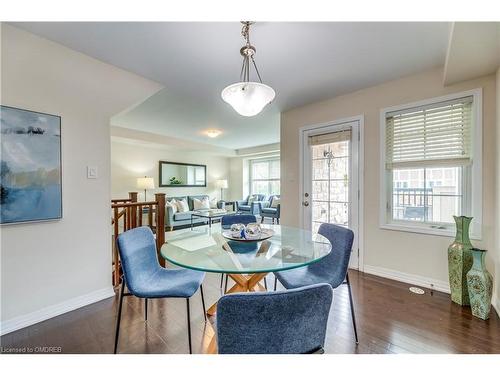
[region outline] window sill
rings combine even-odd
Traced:
[[[411,226],[402,224],[388,223],[379,225],[381,229],[400,231],[415,233],[433,235],[448,237],[455,237],[455,231],[448,229],[440,229],[427,227]]]
[[[411,226],[402,224],[390,223],[380,224],[380,229],[399,231],[421,234],[440,236],[446,237],[450,237],[454,238],[456,234],[455,229],[440,229],[427,227]],[[482,240],[481,236],[476,234],[471,231],[470,238],[474,240]]]

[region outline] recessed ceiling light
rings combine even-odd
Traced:
[[[215,138],[222,134],[222,131],[217,129],[209,129],[205,131],[205,135],[206,135],[211,138]]]

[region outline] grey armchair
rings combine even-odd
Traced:
[[[243,213],[247,214],[258,215],[260,212],[262,205],[265,200],[265,195],[263,194],[251,194],[253,195],[249,195],[246,199],[242,200],[238,200],[234,203],[236,203],[236,209],[237,213]],[[251,196],[255,196],[256,198],[250,205],[249,203],[249,199]]]
[[[274,224],[275,219],[278,225],[279,224],[280,216],[280,204],[277,205],[277,207],[271,207],[273,199],[276,197],[276,198],[280,198],[280,195],[271,195],[265,203],[265,205],[263,201],[263,204],[259,205],[260,209],[259,215],[261,216],[261,220],[262,224],[264,222],[264,218],[271,218]]]

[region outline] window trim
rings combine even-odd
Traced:
[[[265,157],[259,158],[249,159],[249,182],[248,180],[249,188],[249,193],[250,195],[257,194],[252,191],[252,182],[255,181],[279,181],[280,183],[280,194],[281,192],[281,164],[280,167],[280,177],[276,178],[260,179],[253,179],[253,163],[265,162],[270,161],[277,161],[281,163],[280,156],[278,155],[276,156]]]
[[[474,219],[471,225],[470,231],[472,239],[482,240],[482,144],[482,87],[477,89],[469,90],[406,104],[384,108],[380,110],[379,144],[380,150],[380,172],[379,176],[380,180],[380,188],[379,197],[380,201],[379,216],[379,227],[383,229],[451,237],[455,237],[455,228],[437,229],[428,224],[404,222],[393,222],[389,216],[388,205],[389,194],[391,191],[388,186],[389,178],[387,178],[387,171],[385,166],[386,160],[386,139],[385,135],[386,129],[386,113],[415,107],[424,106],[445,101],[457,99],[467,96],[473,96],[472,117],[473,124],[471,132],[472,140],[472,165],[468,168],[463,169],[469,169],[470,177],[464,184],[464,189],[465,199],[470,201],[471,212],[469,213]]]

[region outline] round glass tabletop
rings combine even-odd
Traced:
[[[179,266],[201,271],[234,274],[243,274],[264,273],[301,267],[318,261],[330,253],[331,245],[325,237],[305,230],[279,225],[262,225],[262,227],[274,230],[275,234],[269,239],[256,242],[243,242],[223,238],[220,226],[209,228],[205,226],[189,230],[170,233],[167,237],[167,242],[161,247],[161,255],[168,261]]]

